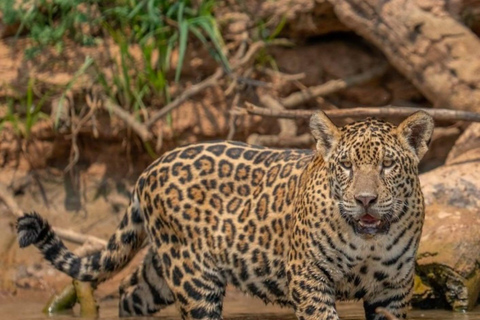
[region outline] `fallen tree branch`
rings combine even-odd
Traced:
[[[223,76],[224,72],[221,68],[218,68],[214,74],[202,81],[190,87],[181,93],[175,100],[168,104],[158,111],[152,114],[151,118],[145,124],[147,130],[151,128],[156,122],[174,109],[178,107],[185,101],[191,97],[195,95],[209,87],[213,86],[217,84],[219,79]]]
[[[94,244],[98,244],[104,246],[106,245],[106,241],[102,239],[93,236],[81,234],[75,232],[71,230],[53,227],[53,229],[57,234],[62,239],[73,243],[82,245],[87,242]],[[17,218],[23,216],[23,211],[21,210],[11,194],[3,184],[0,184],[0,199],[7,207],[10,212]]]
[[[421,110],[427,112],[437,121],[457,121],[480,122],[480,113],[474,112],[463,111],[444,109],[416,108],[410,107],[383,106],[385,107],[363,107],[343,109],[333,110],[323,110],[331,119],[340,119],[348,117],[356,118],[373,117],[405,117],[417,111]],[[252,104],[253,103],[246,102],[245,104],[244,113],[269,117],[293,119],[300,118],[308,118],[318,110],[274,110],[265,108],[261,108]]]
[[[104,240],[90,235],[80,234],[71,230],[54,227],[52,227],[58,236],[64,240],[81,245],[88,242],[91,243],[97,243],[103,246],[106,246],[107,242]]]
[[[308,133],[297,136],[289,136],[267,135],[260,135],[254,133],[249,136],[246,142],[249,144],[260,145],[272,147],[285,148],[309,148],[314,142],[313,137]]]
[[[258,41],[253,43],[243,57],[233,64],[233,69],[235,69],[244,65],[248,63],[248,62],[252,60],[256,53],[267,46],[277,45],[290,46],[292,45],[292,42],[286,39],[275,39],[268,42],[262,41]]]
[[[302,104],[314,98],[321,96],[325,96],[353,86],[365,83],[384,74],[388,68],[387,64],[382,64],[363,73],[340,79],[331,80],[317,86],[313,86],[301,91],[292,93],[288,97],[281,99],[281,103],[285,108],[290,109]]]
[[[283,137],[289,136],[287,137],[296,137],[298,129],[296,124],[294,120],[290,119],[284,119],[280,118],[278,121],[280,128],[280,133],[277,135]],[[272,110],[285,110],[284,106],[271,96],[267,94],[260,97],[260,102],[268,108]]]
[[[125,122],[144,142],[149,141],[152,137],[151,133],[148,126],[141,123],[136,120],[131,114],[108,98],[104,98],[102,106],[105,110],[111,112],[116,116]]]
[[[249,135],[247,139],[247,143],[252,144],[279,147],[289,147],[303,145],[310,145],[310,134],[305,137],[297,137],[298,128],[294,119],[284,119],[280,118],[277,119],[280,129],[279,135],[262,135],[254,133]],[[285,110],[284,106],[277,100],[268,94],[260,97],[260,101],[263,105],[272,110]]]

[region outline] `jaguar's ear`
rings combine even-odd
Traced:
[[[324,112],[320,111],[312,115],[310,122],[310,128],[313,135],[316,141],[316,147],[317,149],[325,160],[328,160],[331,152],[338,142],[340,138],[341,134],[337,126],[328,118]]]
[[[417,111],[411,115],[400,124],[397,129],[398,136],[401,142],[408,149],[412,150],[419,160],[420,161],[427,151],[433,133],[434,125],[433,118],[427,113],[423,111]]]

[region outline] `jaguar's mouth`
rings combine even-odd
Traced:
[[[368,213],[364,214],[355,221],[355,231],[359,234],[369,235],[373,235],[382,233],[386,233],[388,230],[388,222],[384,219],[380,219]]]

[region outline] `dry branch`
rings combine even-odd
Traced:
[[[443,109],[417,108],[409,107],[383,106],[385,107],[363,107],[343,109],[333,110],[323,110],[331,119],[340,119],[348,117],[356,118],[373,117],[405,117],[417,111],[421,110],[427,112],[437,121],[459,121],[480,122],[480,113],[474,112],[462,111]],[[294,119],[299,118],[308,118],[317,110],[274,110],[258,107],[246,101],[245,107],[245,111],[249,114],[259,115],[269,117]]]
[[[105,98],[102,105],[105,110],[111,112],[119,118],[123,120],[137,135],[139,135],[142,141],[147,141],[151,139],[152,135],[148,129],[150,128],[137,121],[131,114],[108,98]]]
[[[384,74],[387,69],[387,65],[383,64],[360,74],[351,76],[344,79],[338,79],[327,81],[327,82],[317,86],[313,86],[301,91],[290,94],[287,98],[281,99],[281,103],[285,108],[290,109],[302,104],[314,98],[321,96],[325,96],[353,86],[365,83]]]
[[[106,246],[107,242],[105,240],[89,235],[80,234],[71,230],[54,227],[53,228],[53,229],[58,236],[64,240],[68,241],[73,243],[82,245],[86,243],[98,243],[99,245]]]
[[[289,148],[293,147],[298,148],[307,148],[311,146],[314,142],[313,137],[309,133],[296,136],[289,136],[267,135],[251,134],[248,138],[246,142],[249,144],[253,144],[273,147],[284,148]]]
[[[184,91],[173,101],[165,106],[160,110],[152,114],[151,118],[145,124],[147,129],[151,128],[156,122],[174,109],[178,107],[185,101],[191,97],[208,88],[217,84],[219,79],[223,76],[224,72],[220,67],[214,74],[202,81],[190,87]]]
[[[80,234],[70,230],[59,228],[53,228],[53,229],[61,239],[77,244],[82,244],[86,243],[97,244],[104,246],[106,245],[106,241],[96,237],[88,235]],[[11,194],[3,184],[0,184],[0,199],[7,207],[10,212],[16,217],[23,216],[23,211],[21,210]]]
[[[294,120],[290,119],[285,119],[279,118],[277,121],[281,130],[278,135],[262,135],[254,133],[247,138],[247,143],[252,144],[280,147],[289,147],[303,145],[310,145],[310,135],[297,137],[298,128]],[[270,95],[264,95],[260,97],[260,102],[268,108],[272,110],[276,110],[278,111],[285,110],[284,106]]]
[[[278,122],[280,127],[280,131],[279,136],[296,137],[298,129],[296,124],[294,120],[288,119],[279,119]],[[260,97],[260,102],[267,107],[272,110],[279,110],[277,111],[285,110],[285,107],[271,96],[269,95],[265,95]]]
[[[267,46],[278,45],[291,46],[292,44],[293,43],[285,39],[276,39],[268,42],[260,41],[258,41],[252,44],[249,49],[242,58],[237,61],[239,62],[234,63],[232,68],[235,69],[244,65],[251,61],[254,57],[256,53]]]

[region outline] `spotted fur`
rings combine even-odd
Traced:
[[[312,133],[317,140],[317,151],[272,149],[231,142],[215,142],[192,145],[168,152],[147,168],[137,181],[129,208],[116,232],[101,253],[81,258],[67,250],[45,220],[35,213],[26,215],[18,220],[18,239],[22,247],[34,244],[55,267],[75,278],[85,281],[103,281],[117,272],[137,253],[146,238],[150,244],[150,250],[143,263],[121,286],[120,314],[124,316],[151,314],[174,302],[184,319],[222,319],[222,307],[226,284],[230,283],[266,302],[293,307],[298,319],[338,319],[335,304],[336,299],[363,299],[367,319],[383,319],[374,310],[382,306],[398,317],[405,319],[412,289],[414,261],[424,219],[424,205],[417,172],[418,163],[426,151],[433,128],[433,120],[425,113],[419,112],[412,115],[398,126],[370,118],[338,129],[323,113],[318,113],[311,118]]]

